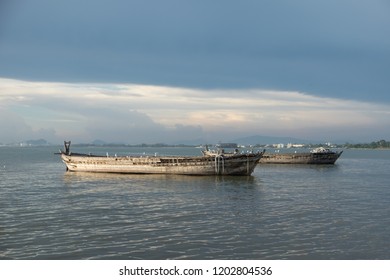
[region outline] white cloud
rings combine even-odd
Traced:
[[[5,79],[0,79],[0,105],[2,120],[0,124],[2,131],[12,123],[16,130],[0,137],[0,142],[9,139],[37,137],[41,133],[57,139],[72,139],[76,141],[89,141],[100,139],[116,142],[137,143],[145,142],[149,143],[166,142],[204,138],[209,141],[227,140],[220,137],[237,138],[256,134],[301,137],[312,139],[347,139],[350,135],[364,140],[389,137],[389,119],[390,105],[369,103],[331,98],[322,98],[297,92],[263,90],[259,89],[225,90],[207,90],[132,84],[92,84],[33,82]]]

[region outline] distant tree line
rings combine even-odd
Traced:
[[[71,145],[81,147],[192,147],[195,145],[175,144],[168,144],[162,143],[148,144],[144,143],[140,144],[133,144],[115,143],[76,143]]]
[[[380,141],[376,141],[369,143],[353,144],[347,143],[346,142],[345,147],[350,148],[356,148],[375,149],[381,149],[390,148],[390,141],[382,140],[378,140]]]

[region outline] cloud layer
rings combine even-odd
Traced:
[[[170,0],[91,0],[79,1],[25,0],[15,1],[3,0],[0,4],[0,142],[14,142],[41,137],[55,143],[69,138],[77,142],[87,142],[97,139],[113,142],[137,143],[176,142],[197,139],[201,142],[217,142],[253,135],[289,136],[324,141],[352,140],[369,141],[390,137],[389,121],[390,87],[388,75],[390,71],[390,3],[382,0],[275,1],[191,0],[186,1]]]
[[[0,130],[6,132],[1,134],[0,141],[4,143],[44,137],[59,144],[63,139],[71,139],[77,142],[91,141],[98,139],[113,142],[132,143],[171,143],[197,139],[210,142],[223,141],[253,135],[287,136],[325,141],[352,139],[367,141],[390,137],[390,106],[386,104],[369,103],[343,99],[321,98],[298,92],[284,91],[273,91],[258,89],[245,89],[213,90],[120,83],[64,83],[32,82],[8,79],[0,79]]]
[[[216,1],[193,0],[185,1],[137,0],[133,1],[117,0],[55,1],[45,0],[23,1],[2,1],[0,5],[0,77],[49,81],[123,83],[166,85],[189,88],[265,88],[278,90],[306,92],[314,95],[390,103],[388,76],[390,69],[390,6],[386,0],[362,0],[358,2],[350,0],[311,1],[307,0],[287,1],[220,0]]]

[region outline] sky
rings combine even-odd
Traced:
[[[179,0],[87,0],[83,1],[27,0],[0,0],[0,144],[43,138],[53,143],[61,143],[64,139],[76,142],[89,142],[99,139],[109,142],[137,143],[222,142],[253,135],[282,136],[333,142],[338,141],[367,142],[390,138],[390,0],[330,0],[326,1],[290,0]]]

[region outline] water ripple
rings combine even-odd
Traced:
[[[58,158],[49,156],[37,158],[38,151],[29,151],[26,158],[12,157],[17,150],[1,154],[5,158],[7,168],[0,170],[0,258],[21,259],[389,259],[390,255],[386,246],[390,223],[389,161],[387,157],[361,159],[353,157],[343,159],[335,166],[318,167],[308,166],[258,166],[252,177],[212,177],[149,175],[125,175],[66,173]]]

